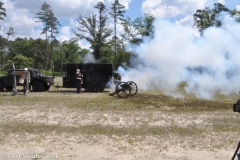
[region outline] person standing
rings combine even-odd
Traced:
[[[28,94],[29,92],[29,86],[30,78],[30,74],[28,70],[28,68],[24,68],[24,71],[22,75],[23,83],[23,87],[24,95]]]
[[[81,85],[83,82],[83,75],[80,71],[80,69],[77,69],[76,76],[76,84],[77,94],[80,94],[81,92]]]

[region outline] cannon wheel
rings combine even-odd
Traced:
[[[131,87],[128,83],[124,82],[120,82],[116,87],[116,92],[119,97],[124,98],[128,97],[131,93]]]
[[[131,94],[129,95],[133,96],[137,93],[138,89],[138,88],[135,82],[131,81],[126,82],[130,85],[131,89]]]

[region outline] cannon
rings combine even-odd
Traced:
[[[112,96],[116,94],[121,98],[127,98],[129,96],[133,96],[137,93],[138,89],[138,88],[135,82],[131,81],[127,81],[129,82],[122,82],[118,83],[116,87],[114,92],[113,92],[108,95]]]

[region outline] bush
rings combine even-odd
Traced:
[[[57,76],[61,76],[61,73],[59,72],[54,72],[51,70],[45,71],[47,70],[41,69],[40,72],[45,75],[50,76],[54,76],[52,75]]]
[[[0,76],[3,76],[8,74],[8,72],[6,71],[0,71]]]

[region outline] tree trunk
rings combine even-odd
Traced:
[[[117,24],[116,19],[116,15],[114,18],[114,23],[115,27],[114,25],[115,29],[114,27],[115,32],[114,39],[114,63],[113,70],[116,70],[116,39],[117,41],[116,32],[116,22]]]
[[[47,35],[47,31],[46,33],[46,47],[45,60],[46,60],[45,69],[47,72],[48,68],[48,44]]]
[[[53,59],[53,53],[52,40],[52,32],[53,32],[51,28],[51,36],[50,41],[51,39],[50,46],[50,58],[51,56],[50,61],[50,65],[52,71],[53,69],[53,62],[54,64]]]
[[[64,47],[62,44],[62,56],[61,69],[61,75],[63,71],[63,64],[64,52],[63,53],[64,49],[63,47]]]

